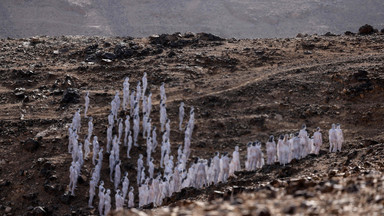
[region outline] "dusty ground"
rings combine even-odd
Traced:
[[[9,39],[0,40],[0,157],[0,213],[12,215],[33,214],[79,215],[98,214],[93,209],[86,209],[91,163],[86,162],[75,197],[64,195],[69,181],[69,170],[71,157],[67,152],[67,127],[76,109],[83,107],[85,90],[90,90],[91,106],[88,114],[94,118],[95,132],[103,146],[106,140],[106,123],[114,90],[121,89],[124,77],[130,76],[131,89],[144,73],[148,73],[149,86],[155,106],[151,116],[158,126],[159,100],[158,94],[161,81],[166,83],[168,113],[172,122],[172,152],[176,154],[177,145],[181,143],[183,136],[177,129],[177,115],[179,102],[184,101],[187,107],[195,106],[196,125],[192,142],[192,156],[211,157],[215,151],[232,152],[235,145],[240,145],[242,162],[245,161],[246,142],[257,139],[265,142],[269,135],[278,135],[297,131],[302,123],[306,123],[310,131],[319,126],[323,129],[325,144],[328,140],[327,132],[332,123],[341,123],[346,140],[342,153],[327,153],[328,145],[323,145],[320,157],[311,156],[284,167],[278,165],[268,166],[255,172],[241,172],[227,184],[216,185],[203,190],[187,189],[165,201],[166,207],[144,211],[149,214],[196,214],[221,215],[230,213],[246,215],[276,215],[280,214],[343,215],[384,214],[383,168],[384,154],[382,122],[384,117],[383,93],[384,81],[384,36],[379,34],[368,36],[314,36],[287,39],[223,40],[209,35],[170,35],[156,39],[152,38],[46,37],[13,40]],[[135,183],[137,154],[146,152],[142,147],[133,149],[133,159],[123,159],[123,171],[128,171],[131,183]],[[103,160],[102,178],[108,177],[107,160]],[[116,50],[117,58],[110,62],[104,59],[109,57],[107,53]],[[66,97],[68,88],[79,93],[80,97]],[[83,118],[82,122],[85,129],[87,120]],[[122,43],[125,49],[115,48]],[[80,137],[86,136],[84,128]]]

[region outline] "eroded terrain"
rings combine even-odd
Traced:
[[[34,214],[81,215],[98,214],[95,210],[86,208],[90,174],[93,167],[88,160],[85,164],[75,197],[64,195],[67,189],[71,156],[67,152],[67,128],[76,109],[83,108],[85,91],[90,90],[91,105],[88,114],[94,118],[95,132],[102,146],[106,141],[107,117],[115,90],[122,90],[123,78],[130,77],[131,89],[136,86],[136,82],[147,72],[149,89],[153,94],[154,109],[152,113],[153,122],[158,126],[159,110],[159,87],[163,81],[166,85],[168,115],[171,120],[171,135],[172,153],[177,154],[177,145],[183,142],[183,134],[178,131],[178,106],[181,101],[185,102],[188,112],[190,105],[195,107],[196,124],[192,140],[192,157],[212,158],[214,151],[233,152],[235,144],[240,146],[242,164],[246,155],[246,142],[258,139],[264,143],[270,135],[278,135],[298,131],[302,123],[306,123],[311,133],[318,126],[322,128],[325,143],[319,156],[311,156],[283,167],[279,165],[267,166],[255,172],[240,172],[226,184],[220,184],[201,190],[188,188],[164,201],[166,207],[143,210],[147,214],[158,215],[178,214],[213,215],[233,214],[238,215],[273,215],[301,213],[315,215],[333,214],[352,215],[360,214],[379,215],[384,213],[383,174],[384,136],[382,126],[384,115],[383,94],[384,80],[384,36],[379,34],[368,36],[314,36],[282,39],[260,39],[248,40],[222,39],[209,34],[175,34],[149,38],[59,37],[41,37],[25,39],[1,39],[0,63],[0,212],[11,215]],[[337,154],[328,152],[327,135],[331,123],[341,123],[346,141],[343,151]],[[129,171],[131,184],[135,184],[136,164],[139,152],[145,155],[145,147],[132,149],[132,159],[123,159],[122,171]],[[109,176],[108,161],[104,160],[102,175]],[[85,129],[87,120],[83,118],[82,122]],[[160,156],[158,150],[155,155],[156,160]],[[106,187],[113,187],[107,180]],[[86,136],[83,130],[79,138]]]

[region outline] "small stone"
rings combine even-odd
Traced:
[[[101,57],[103,59],[113,60],[116,59],[116,55],[113,53],[103,53]]]
[[[308,51],[304,51],[304,54],[308,55],[312,54],[312,52],[307,50]]]
[[[36,151],[41,146],[39,142],[33,139],[30,138],[26,140],[22,145],[25,150],[32,152]]]
[[[47,215],[46,214],[46,210],[43,208],[45,207],[39,206],[35,207],[33,210],[33,214],[39,216]]]
[[[12,208],[10,207],[6,207],[5,209],[5,213],[10,213],[12,210]]]
[[[64,91],[63,96],[60,102],[62,104],[75,103],[79,103],[80,99],[80,94],[78,89],[72,88],[68,88]]]
[[[24,88],[15,88],[14,92],[15,96],[16,96],[20,98],[24,98],[26,89]]]
[[[87,177],[84,175],[80,175],[78,178],[79,185],[80,184],[85,184],[83,183],[87,182]]]
[[[257,214],[259,216],[270,216],[271,214],[268,208],[264,208],[264,209],[259,210]]]
[[[69,194],[65,194],[61,196],[60,197],[60,201],[64,204],[70,204],[70,203],[72,199],[74,197]]]
[[[292,205],[291,206],[285,207],[283,210],[284,213],[287,214],[295,214],[296,210],[296,207]]]

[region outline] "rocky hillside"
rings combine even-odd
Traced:
[[[194,0],[115,0],[107,1],[75,0],[62,0],[58,1],[44,0],[1,0],[0,5],[0,37],[29,37],[38,35],[61,36],[59,35],[120,36],[146,37],[153,34],[176,32],[211,32],[227,38],[290,37],[296,36],[297,32],[308,33],[324,33],[329,32],[342,33],[350,29],[355,29],[367,22],[384,29],[384,2],[380,0],[371,0],[363,2],[359,0],[281,0],[277,1],[265,0],[212,0],[208,1]]]
[[[113,37],[40,37],[21,39],[0,39],[1,54],[0,65],[0,213],[8,215],[74,215],[98,214],[96,210],[87,208],[90,173],[93,167],[89,160],[85,163],[75,197],[66,195],[71,157],[67,152],[68,135],[67,128],[76,109],[84,106],[83,97],[88,90],[91,98],[89,114],[94,120],[94,134],[98,135],[101,145],[105,145],[107,118],[115,90],[121,90],[124,78],[129,75],[131,83],[136,83],[147,72],[149,89],[153,94],[153,119],[159,119],[159,87],[164,81],[168,98],[167,107],[171,121],[172,153],[177,154],[177,145],[183,142],[183,134],[177,130],[178,104],[184,100],[186,107],[195,106],[196,124],[191,146],[193,157],[210,158],[215,151],[232,152],[235,145],[239,145],[243,167],[246,155],[246,143],[257,139],[265,143],[269,136],[297,132],[303,122],[307,124],[310,134],[318,126],[322,128],[324,143],[319,156],[312,155],[303,160],[295,161],[284,167],[279,165],[267,166],[254,172],[240,172],[226,184],[221,184],[200,190],[188,188],[164,201],[165,208],[131,211],[138,214],[169,215],[171,211],[177,214],[244,215],[315,214],[368,215],[383,214],[384,208],[383,186],[384,136],[382,125],[384,118],[384,52],[384,38],[382,34],[326,36],[313,35],[294,38],[274,39],[225,39],[206,33],[196,34],[181,34],[163,35],[147,38]],[[341,123],[346,140],[342,153],[329,153],[327,132],[332,123]],[[123,159],[122,171],[130,172],[131,183],[135,182],[135,168],[138,154],[146,152],[143,147],[134,149],[131,159]],[[104,160],[102,178],[109,176],[108,161]],[[158,151],[154,156],[157,162],[160,155]],[[107,187],[113,187],[110,182],[106,181]],[[87,123],[83,118],[84,129]]]

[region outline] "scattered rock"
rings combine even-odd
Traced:
[[[170,59],[171,58],[177,55],[176,54],[174,51],[170,51],[167,55]]]
[[[10,213],[12,210],[12,208],[10,207],[6,207],[5,209],[5,213]]]
[[[348,36],[352,36],[356,34],[350,31],[346,31],[344,34]]]
[[[324,36],[331,37],[337,36],[337,35],[330,32],[326,32],[328,33],[324,34]]]
[[[68,204],[66,205],[70,204],[70,203],[73,198],[74,197],[69,194],[65,194],[61,196],[60,197],[60,201],[64,204]]]
[[[80,97],[79,90],[75,88],[67,88],[64,92],[62,98],[60,102],[63,106],[64,105],[71,103],[75,103],[73,104],[79,103],[80,99]]]
[[[120,45],[116,45],[114,49],[114,54],[116,57],[117,58],[129,58],[133,56],[135,52],[134,50],[129,48],[125,46]]]
[[[287,207],[286,206],[283,210],[283,213],[293,215],[291,214],[295,214],[296,210],[296,206],[292,205]]]
[[[257,215],[260,216],[270,216],[271,214],[268,208],[264,208],[260,210],[258,210]]]
[[[220,37],[215,35],[214,35],[210,33],[198,33],[197,35],[200,40],[211,41],[223,41],[226,40]]]
[[[83,174],[79,176],[78,179],[79,184],[83,184],[87,182],[87,177]]]
[[[32,215],[38,216],[42,216],[47,215],[47,212],[44,207],[40,206],[38,206],[34,208],[32,212],[34,214]]]
[[[22,143],[23,148],[28,151],[33,152],[40,148],[40,143],[37,141],[33,139],[30,138],[28,139]]]
[[[21,196],[24,197],[22,198],[29,200],[33,200],[37,198],[38,194],[39,193],[30,193],[26,195]]]
[[[91,54],[95,53],[98,47],[98,44],[96,44],[86,47],[85,52],[87,54]]]
[[[108,53],[103,53],[101,56],[102,60],[103,59],[113,60],[116,59],[116,55],[114,53],[110,53],[106,52]]]
[[[25,93],[26,89],[24,88],[16,88],[14,91],[15,96],[17,96],[19,98],[24,98],[25,97]]]

